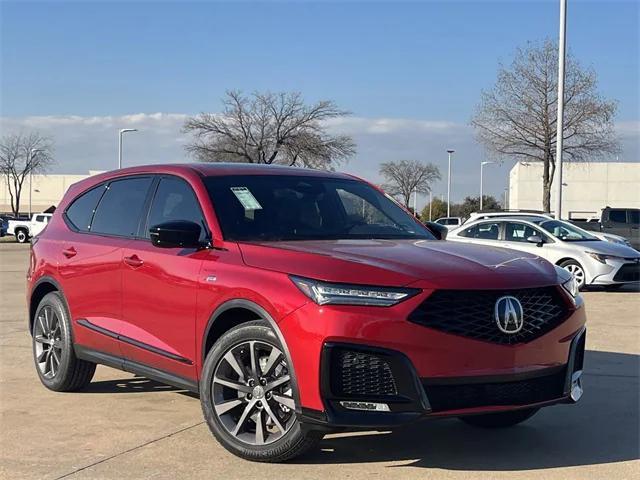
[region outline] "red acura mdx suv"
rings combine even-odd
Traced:
[[[29,324],[37,373],[45,387],[57,391],[78,390],[88,385],[99,363],[199,393],[206,422],[215,436],[230,452],[253,461],[284,461],[314,446],[325,433],[337,430],[390,428],[420,419],[453,416],[480,427],[505,427],[524,421],[545,405],[576,402],[582,394],[581,380],[585,342],[584,304],[569,273],[535,256],[496,248],[438,241],[439,230],[427,228],[374,186],[348,175],[296,168],[232,164],[193,164],[135,167],[94,176],[70,187],[45,231],[33,239],[28,277]]]

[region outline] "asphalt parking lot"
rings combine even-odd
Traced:
[[[585,292],[588,318],[585,394],[578,406],[556,406],[543,410],[529,422],[506,431],[477,430],[454,419],[418,423],[393,432],[367,432],[327,436],[318,450],[285,465],[266,465],[247,462],[234,457],[216,443],[203,421],[198,399],[191,394],[123,372],[100,366],[89,389],[75,393],[53,393],[41,386],[34,369],[29,335],[26,330],[25,277],[29,246],[1,241],[0,247],[0,478],[74,478],[118,479],[123,478],[209,478],[228,479],[267,478],[368,478],[464,478],[468,479],[525,478],[565,479],[608,478],[640,478],[640,405],[639,382],[640,358],[640,293],[627,289],[615,292]]]

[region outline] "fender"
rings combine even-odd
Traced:
[[[48,275],[44,275],[33,283],[28,293],[28,325],[29,331],[31,334],[32,321],[37,305],[32,308],[31,302],[32,302],[33,293],[41,284],[46,283],[52,284],[56,289],[62,296],[63,301],[69,314],[71,319],[71,313],[64,294],[64,291],[61,286],[59,282],[52,277]],[[72,330],[73,332],[73,322],[71,322]]]
[[[291,383],[293,396],[296,406],[296,413],[301,415],[302,411],[300,401],[296,374],[286,341],[279,328],[276,322],[268,312],[264,308],[250,300],[238,298],[229,300],[218,306],[211,316],[208,322],[201,341],[201,365],[204,361],[204,351],[207,337],[216,319],[224,312],[234,308],[242,308],[253,312],[268,322],[283,347],[283,351],[289,368],[289,373],[291,377]]]

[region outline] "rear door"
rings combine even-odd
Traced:
[[[192,221],[202,226],[201,241],[208,237],[201,207],[195,194],[188,182],[175,176],[163,176],[159,179],[149,210],[147,219],[138,239],[130,242],[124,250],[123,267],[123,327],[122,334],[126,339],[122,347],[127,359],[187,378],[196,378],[195,365],[195,328],[198,279],[203,260],[208,254],[207,250],[172,248],[159,248],[152,245],[148,233],[149,227],[166,222],[177,220]]]
[[[70,230],[60,243],[59,270],[62,286],[70,308],[76,343],[97,351],[120,357],[122,353],[115,338],[120,328],[122,309],[121,297],[123,248],[137,231],[147,193],[151,184],[151,177],[132,177],[106,183],[90,190],[79,196],[65,211],[64,218]]]

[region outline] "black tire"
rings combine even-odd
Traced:
[[[78,359],[75,355],[69,313],[62,295],[58,292],[50,292],[42,299],[37,308],[34,318],[32,337],[33,356],[37,373],[44,386],[51,390],[59,392],[76,391],[91,383],[97,364]]]
[[[322,432],[303,428],[296,416],[294,408],[287,409],[274,401],[276,396],[288,395],[289,402],[295,395],[277,390],[268,390],[269,384],[288,375],[286,359],[281,355],[264,374],[263,360],[267,355],[260,357],[256,351],[254,364],[258,366],[259,372],[246,365],[248,350],[273,347],[282,354],[284,349],[275,334],[265,321],[252,321],[237,326],[225,333],[214,345],[206,357],[200,382],[200,395],[203,414],[211,431],[222,446],[235,455],[248,460],[262,462],[283,462],[298,456],[317,445],[323,436]],[[257,386],[253,390],[244,392],[221,385],[216,379],[229,378],[238,370],[230,369],[229,354],[245,375],[231,380],[236,384],[248,389],[250,382]],[[217,413],[215,406],[227,402],[240,403],[227,411]],[[264,393],[256,388],[264,384],[254,382],[256,376],[265,381]],[[278,419],[278,425],[287,429],[275,430],[274,414]],[[270,375],[279,370],[283,376]],[[280,388],[290,388],[288,381]],[[242,431],[233,435],[232,429]],[[220,373],[226,368],[229,375]],[[260,438],[258,434],[258,422],[260,426]]]
[[[531,409],[526,409],[504,412],[459,417],[463,422],[477,427],[488,428],[504,428],[513,426],[525,421],[530,418],[538,412],[539,408],[529,408]]]
[[[565,269],[572,273],[578,282],[578,286],[581,291],[586,288],[586,272],[583,267],[578,261],[571,259],[563,261],[559,265],[560,267]]]
[[[29,237],[28,232],[24,229],[19,229],[15,231],[15,237],[17,242],[20,243],[27,243],[29,239]]]

